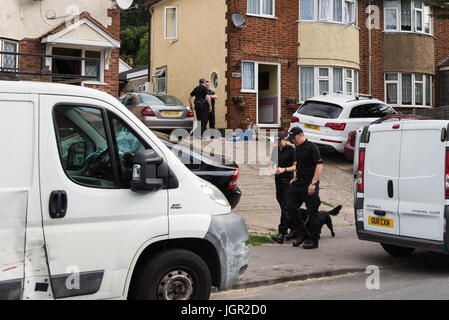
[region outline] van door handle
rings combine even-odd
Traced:
[[[59,219],[65,217],[66,212],[68,203],[67,199],[67,195],[65,191],[61,190],[56,190],[58,191],[53,191],[50,196],[49,203],[49,209],[50,217],[54,219]]]
[[[386,214],[386,212],[381,210],[374,210],[374,214],[380,216],[385,216]]]
[[[393,182],[392,180],[388,180],[388,185],[387,190],[388,188],[388,194],[389,198],[393,198],[394,194],[393,189]]]

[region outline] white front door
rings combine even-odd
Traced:
[[[152,143],[147,136],[133,126],[131,120],[106,103],[96,100],[79,97],[69,97],[43,94],[40,98],[40,162],[41,196],[43,223],[52,287],[55,298],[82,296],[86,298],[108,298],[121,297],[124,293],[124,286],[129,270],[131,262],[139,249],[143,244],[157,237],[168,237],[168,190],[143,193],[132,192],[129,187],[131,171],[130,160],[135,152],[147,148],[152,148],[163,157],[162,153]]]
[[[444,176],[446,141],[441,142],[441,130],[447,127],[447,122],[441,121],[440,126],[433,121],[415,121],[402,123],[402,136],[401,163],[399,185],[399,196],[400,200],[399,211],[401,223],[399,235],[441,241],[443,240],[445,199]]]
[[[366,145],[364,179],[364,229],[366,230],[399,235],[400,220],[398,215],[399,195],[398,189],[401,134],[400,128],[392,131],[392,123],[387,123],[369,127],[369,141]]]

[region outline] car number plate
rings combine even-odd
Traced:
[[[161,112],[162,116],[180,116],[181,112],[171,111],[163,111]]]
[[[308,124],[304,124],[304,128],[306,128],[316,130],[320,130],[320,126]]]
[[[383,218],[379,217],[369,216],[368,219],[368,223],[369,225],[385,227],[392,228],[394,227],[394,220],[392,219]]]

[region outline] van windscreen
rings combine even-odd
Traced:
[[[343,108],[337,105],[326,103],[314,101],[306,101],[298,110],[298,114],[302,115],[318,117],[322,118],[335,119],[339,116],[343,109]]]

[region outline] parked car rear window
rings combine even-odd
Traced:
[[[338,118],[343,109],[343,108],[337,105],[327,103],[312,101],[306,101],[298,110],[298,114],[323,118],[333,119]]]
[[[395,110],[387,105],[377,103],[375,104],[369,104],[361,105],[354,107],[351,111],[350,118],[379,118],[390,115],[396,114]]]
[[[180,101],[180,100],[173,96],[169,95],[159,95],[156,97],[165,103],[165,104],[182,105],[184,104]]]
[[[155,96],[150,94],[139,94],[139,99],[141,102],[142,103],[146,104],[161,105],[166,103],[162,101],[162,100]]]

